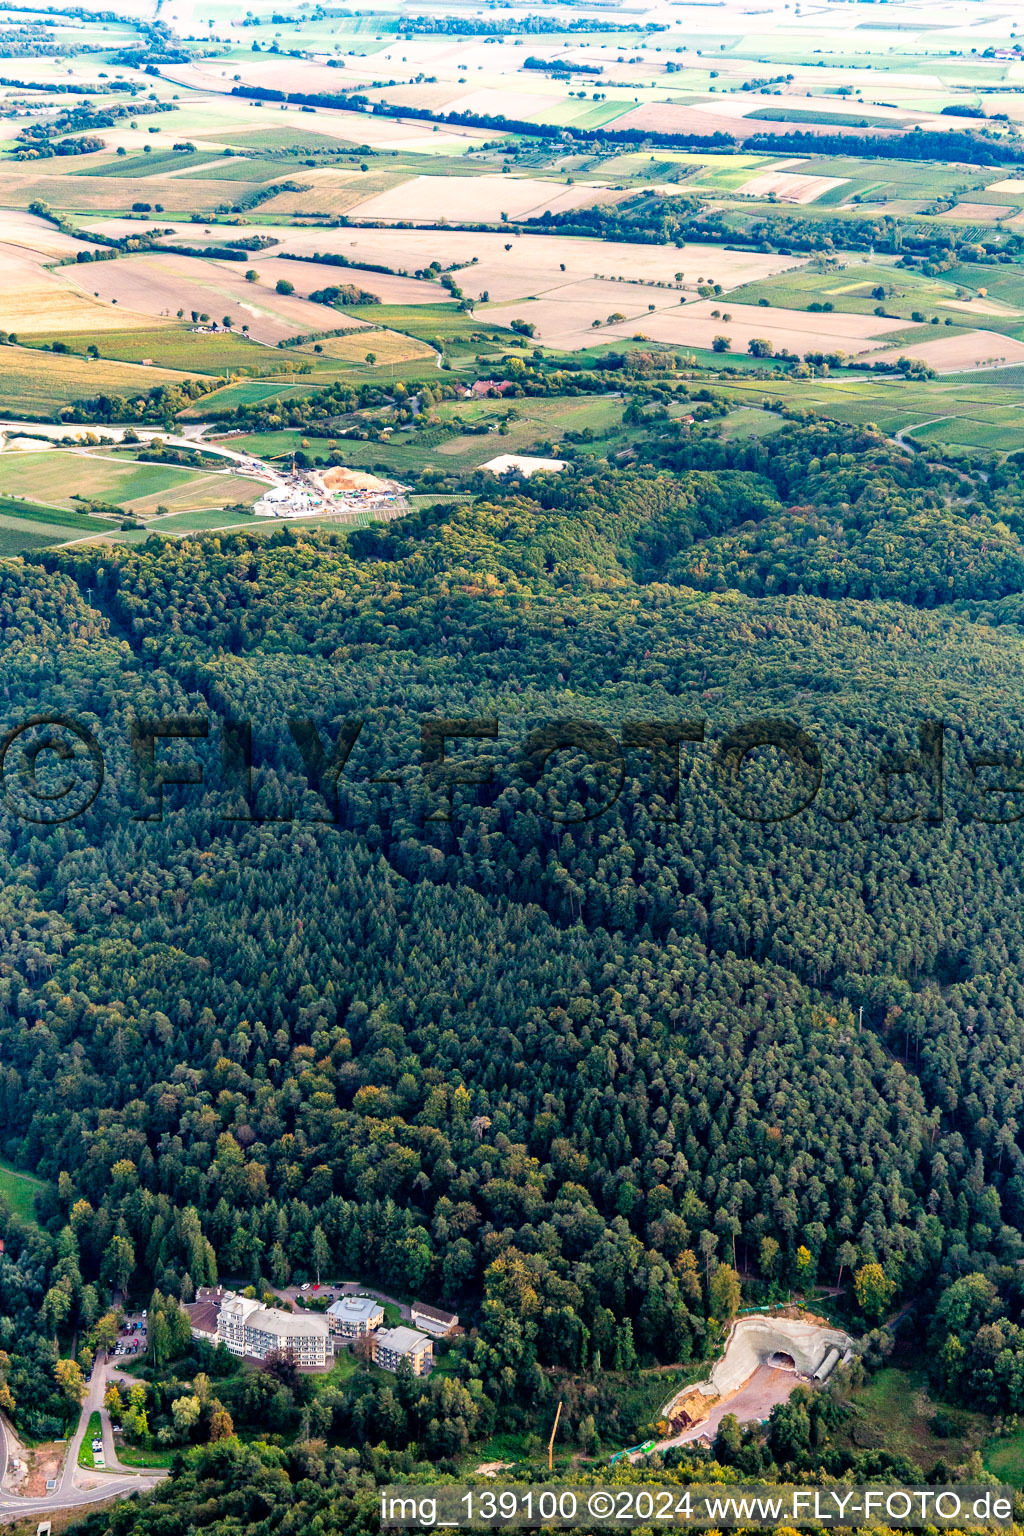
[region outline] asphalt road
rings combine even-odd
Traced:
[[[7,1492],[1,1485],[6,1479],[10,1452],[8,1426],[0,1415],[0,1522],[26,1515],[44,1515],[51,1511],[101,1503],[113,1497],[124,1497],[153,1488],[168,1474],[160,1472],[110,1474],[101,1471],[91,1472],[78,1467],[78,1455],[92,1412],[99,1409],[102,1420],[106,1420],[104,1438],[106,1443],[109,1421],[102,1407],[110,1364],[97,1360],[75,1431],[69,1442],[56,1489],[42,1496],[30,1498]],[[76,1478],[96,1483],[89,1488],[78,1487]]]

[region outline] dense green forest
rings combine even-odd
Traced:
[[[196,1370],[216,1379],[214,1413],[283,1439],[263,1449],[229,1439],[192,1452],[147,1513],[94,1517],[89,1530],[165,1532],[199,1496],[287,1531],[364,1527],[375,1481],[454,1457],[481,1436],[533,1426],[539,1407],[562,1397],[570,1444],[626,1443],[650,1421],[624,1387],[642,1366],[698,1362],[717,1352],[741,1280],[753,1299],[829,1285],[876,1360],[891,1346],[890,1315],[927,1346],[936,1389],[992,1414],[1024,1409],[1021,861],[1018,798],[1023,484],[1017,464],[979,470],[903,450],[874,429],[794,420],[763,442],[665,420],[619,469],[581,455],[571,473],[505,482],[375,528],[69,548],[0,563],[4,721],[62,712],[93,732],[106,760],[103,787],[83,814],[48,827],[13,813],[35,781],[5,759],[0,990],[0,1152],[51,1181],[38,1231],[10,1218],[0,1284],[14,1421],[37,1435],[60,1425],[52,1370],[58,1330],[93,1327],[114,1285],[169,1299],[161,1347],[180,1383],[150,1373],[153,1425]],[[358,1374],[314,1399],[306,1379],[237,1378],[178,1334],[174,1302],[216,1278],[282,1284],[320,1269],[456,1305],[468,1329],[428,1386]],[[833,1447],[829,1403],[778,1410],[767,1435],[727,1436],[714,1453],[724,1467],[908,1473],[880,1454]]]

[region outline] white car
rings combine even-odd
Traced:
[[[310,1283],[306,1282],[301,1285],[301,1291],[305,1292],[310,1290]]]

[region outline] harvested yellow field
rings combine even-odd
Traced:
[[[296,295],[277,295],[273,284],[245,282],[243,264],[151,252],[87,268],[80,280],[91,285],[113,309],[118,325],[149,324],[152,318],[174,318],[180,308],[188,315],[193,309],[219,323],[228,315],[236,332],[246,327],[254,340],[272,344],[288,336],[333,328],[335,311]],[[81,269],[65,269],[78,274]]]
[[[353,205],[352,211],[361,219],[379,219],[385,221],[422,221],[436,223],[441,217],[453,222],[514,220],[615,199],[626,194],[612,192],[602,184],[570,185],[545,180],[501,175],[484,175],[477,177],[443,177],[423,175]]]
[[[1010,194],[1024,198],[1024,179],[1004,179],[987,186],[986,191],[991,192]]]
[[[1020,316],[1024,312],[1001,302],[979,297],[967,300],[941,300],[937,307],[968,313],[1012,318]]]
[[[5,244],[0,246],[0,329],[22,335],[31,335],[59,331],[71,334],[87,331],[119,328],[122,322],[110,306],[81,289],[68,274],[80,272],[80,268],[60,268],[53,272],[46,269],[40,257],[35,259],[26,251]],[[91,265],[85,270],[91,274],[96,268]],[[126,323],[129,327],[135,322],[129,316]]]
[[[803,175],[782,171],[773,171],[754,176],[736,190],[741,194],[756,197],[766,197],[773,193],[782,201],[798,204],[811,203],[824,193],[848,183],[849,178],[838,178],[823,176]]]
[[[1024,342],[992,332],[976,330],[959,336],[951,336],[921,343],[908,343],[899,348],[873,354],[880,360],[894,360],[901,355],[921,360],[941,373],[957,372],[972,369],[1020,363],[1024,360]]]
[[[104,394],[133,398],[159,385],[175,384],[195,375],[156,367],[145,367],[102,359],[90,360],[73,356],[57,356],[28,348],[4,348],[0,373],[0,411],[15,410],[27,416],[37,413],[48,416],[59,407],[79,399]]]
[[[361,331],[337,337],[327,338],[318,344],[323,356],[351,363],[363,363],[369,354],[373,354],[376,363],[383,365],[403,363],[430,357],[434,351],[426,343],[393,331],[367,328]],[[310,345],[299,349],[308,354],[314,348]]]
[[[327,170],[302,177],[292,175],[288,179],[302,184],[303,191],[284,191],[262,204],[261,212],[282,216],[323,213],[331,216],[350,212],[375,195],[407,183],[408,177],[400,173],[377,172],[372,174],[349,174]]]

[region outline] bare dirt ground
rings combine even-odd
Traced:
[[[964,201],[957,204],[954,211],[957,218],[969,220],[975,222],[993,222],[1017,211],[1013,206]]]
[[[1024,361],[1024,342],[992,332],[977,330],[965,334],[919,343],[910,343],[872,355],[872,360],[894,361],[901,355],[921,360],[941,373],[957,372],[970,369]]]
[[[776,1404],[786,1401],[801,1380],[794,1371],[761,1364],[738,1390],[721,1398],[714,1406],[706,1420],[689,1428],[663,1445],[683,1444],[705,1437],[713,1439],[723,1418],[728,1414],[734,1414],[741,1424],[767,1419]]]
[[[27,1470],[22,1481],[16,1485],[17,1491],[27,1497],[41,1497],[46,1495],[46,1481],[56,1479],[59,1475],[67,1447],[66,1442],[53,1442],[40,1445],[23,1453],[27,1461]]]
[[[823,176],[801,175],[776,171],[761,174],[753,177],[737,189],[740,194],[761,197],[774,193],[783,201],[799,204],[810,203],[827,191],[846,184],[849,178],[836,178]]]
[[[595,239],[525,234],[479,233],[449,229],[414,230],[301,227],[278,224],[260,226],[260,232],[281,241],[276,250],[300,254],[335,253],[413,273],[434,261],[466,263],[453,275],[466,294],[478,300],[486,290],[492,303],[544,295],[563,285],[597,278],[603,282],[627,279],[617,286],[624,302],[636,284],[675,283],[677,272],[691,289],[703,279],[720,283],[725,290],[805,265],[804,259],[703,245],[680,251],[673,246],[605,242]],[[193,244],[223,240],[223,230],[161,220],[159,228],[175,228],[172,238]],[[90,220],[86,227],[113,235],[148,227],[121,219]],[[376,274],[339,270],[335,281],[353,281],[376,292],[386,279]],[[422,284],[420,301],[437,302],[444,292],[435,284]],[[256,254],[252,263],[259,271],[268,261]],[[625,309],[622,301],[604,310]],[[816,316],[816,320],[836,320],[838,316]]]
[[[727,298],[680,303],[682,295],[624,284],[582,283],[547,293],[539,301],[519,304],[516,316],[536,325],[539,338],[548,345],[576,348],[594,344],[595,339],[629,340],[639,338],[676,345],[710,348],[716,336],[728,336],[732,351],[746,352],[749,342],[758,337],[770,341],[776,350],[786,347],[795,352],[838,349],[852,356],[874,350],[888,332],[906,328],[905,320],[837,313],[822,314],[730,303]],[[607,324],[610,313],[622,314],[622,320]],[[593,328],[595,318],[603,323]]]
[[[361,219],[436,221],[441,215],[452,222],[516,219],[574,208],[622,196],[598,184],[576,184],[571,186],[544,180],[498,175],[446,178],[423,175],[353,205],[352,214]]]
[[[247,324],[253,339],[272,344],[285,337],[333,328],[336,312],[320,304],[314,304],[296,294],[279,296],[272,284],[245,282],[243,265],[154,252],[141,254],[122,260],[71,269],[83,286],[96,291],[110,305],[117,301],[113,313],[125,327],[139,322],[134,316],[174,317],[178,310],[203,312],[219,323],[226,313],[237,331]]]

